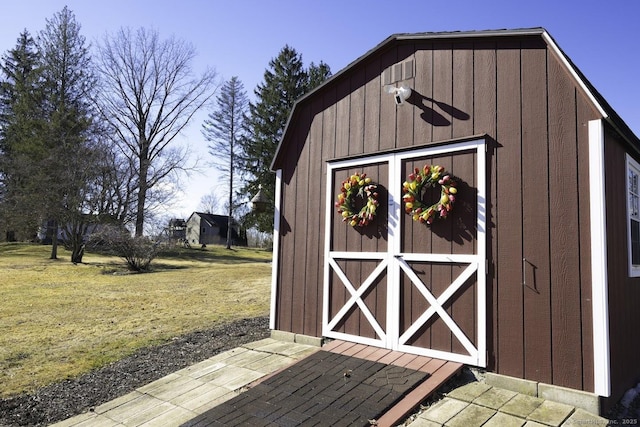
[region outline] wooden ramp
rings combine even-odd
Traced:
[[[370,426],[374,419],[378,426],[392,426],[402,421],[425,399],[462,368],[462,364],[341,341],[333,341],[317,352],[292,365],[254,383],[249,390],[185,423],[184,427],[226,426]]]
[[[404,396],[401,400],[391,407],[377,420],[378,426],[392,426],[404,421],[419,404],[436,391],[448,380],[458,373],[463,368],[462,364],[453,362],[384,349],[337,340],[324,346],[323,350],[329,351],[373,361],[409,368],[424,372],[429,374],[425,381],[415,387]]]

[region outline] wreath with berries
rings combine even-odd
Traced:
[[[342,183],[335,205],[338,209],[338,213],[341,214],[343,221],[354,227],[358,226],[363,227],[369,224],[375,217],[377,208],[379,204],[378,199],[377,184],[373,183],[371,178],[367,177],[365,173],[355,173]],[[356,197],[366,198],[366,202],[360,210],[356,212]]]
[[[414,170],[403,184],[403,200],[405,207],[405,212],[410,215],[414,221],[430,225],[438,218],[446,218],[452,210],[456,199],[457,189],[457,182],[442,166],[434,165],[425,165],[422,169],[416,168]],[[422,191],[425,187],[435,187],[440,184],[441,190],[440,199],[435,203],[429,206],[422,202]]]

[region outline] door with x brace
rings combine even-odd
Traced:
[[[486,367],[486,256],[485,149],[484,140],[474,140],[362,158],[333,162],[328,165],[325,264],[323,305],[323,335],[329,337]],[[459,179],[459,189],[453,213],[446,219],[437,221],[429,227],[414,220],[404,212],[402,184],[411,172],[425,165],[439,165]],[[365,227],[350,227],[336,212],[334,205],[343,181],[356,172],[365,174],[378,184],[377,195],[380,204],[375,220]],[[425,204],[440,198],[440,188],[425,190],[423,197]]]

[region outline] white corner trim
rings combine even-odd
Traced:
[[[329,322],[329,300],[330,296],[329,289],[329,276],[330,270],[329,263],[329,259],[331,247],[331,219],[332,211],[333,173],[333,166],[328,162],[326,170],[325,199],[325,209],[324,242],[325,240],[324,251],[323,280],[322,319],[322,335],[325,336],[330,332],[327,327]]]
[[[588,122],[589,145],[589,170],[591,241],[592,299],[593,342],[594,360],[594,393],[607,398],[611,394],[610,374],[609,332],[607,266],[606,235],[606,208],[604,174],[590,173],[593,171],[604,170],[604,133],[603,120],[592,120]]]
[[[275,203],[274,218],[274,225],[272,255],[272,269],[271,288],[270,311],[269,329],[275,330],[276,311],[279,262],[279,245],[281,209],[282,175],[282,169],[278,169],[276,172],[274,203]]]

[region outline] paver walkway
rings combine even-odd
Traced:
[[[177,426],[230,399],[241,393],[245,387],[258,379],[292,364],[301,359],[318,351],[319,347],[280,341],[268,338],[224,352],[202,362],[186,368],[137,389],[133,392],[97,407],[91,411],[55,424],[55,427],[90,427],[159,426],[164,427]]]
[[[419,415],[416,420],[410,423],[408,427],[437,427],[441,426],[454,427],[506,427],[585,426],[605,426],[609,424],[609,420],[572,406],[518,393],[500,388],[490,386],[482,382],[473,382],[453,390],[444,398]]]
[[[461,364],[335,340],[322,348],[274,340],[270,338],[228,351],[139,388],[133,392],[98,407],[92,411],[69,419],[54,425],[60,427],[104,426],[109,427],[131,426],[230,425],[369,425],[369,419],[376,419],[380,426],[393,425],[405,419],[409,412],[450,377],[461,369]],[[306,402],[310,408],[302,407]]]
[[[113,427],[202,425],[214,425],[223,418],[216,411],[222,408],[234,408],[229,403],[261,394],[267,398],[239,405],[256,409],[255,414],[245,425],[278,425],[267,417],[277,412],[293,414],[290,407],[296,407],[301,418],[279,417],[280,425],[355,425],[370,415],[380,427],[396,426],[402,423],[418,404],[461,368],[459,364],[336,340],[322,348],[267,338],[220,354],[137,389],[133,392],[97,407],[91,411],[58,423],[54,427]],[[473,382],[454,390],[407,425],[411,427],[457,426],[520,427],[598,425],[607,425],[607,420],[577,408],[493,387],[481,382]],[[279,407],[275,404],[285,382],[300,380],[309,382],[309,378],[295,376],[301,372],[324,372],[317,384],[329,385],[321,389],[298,384],[301,396],[285,395]],[[323,410],[322,399],[335,402],[319,421],[312,414],[313,410]],[[239,419],[236,415],[230,417],[229,425]],[[310,411],[304,408],[300,399],[305,399]],[[327,352],[337,353],[327,357]],[[376,399],[378,404],[370,405]]]

